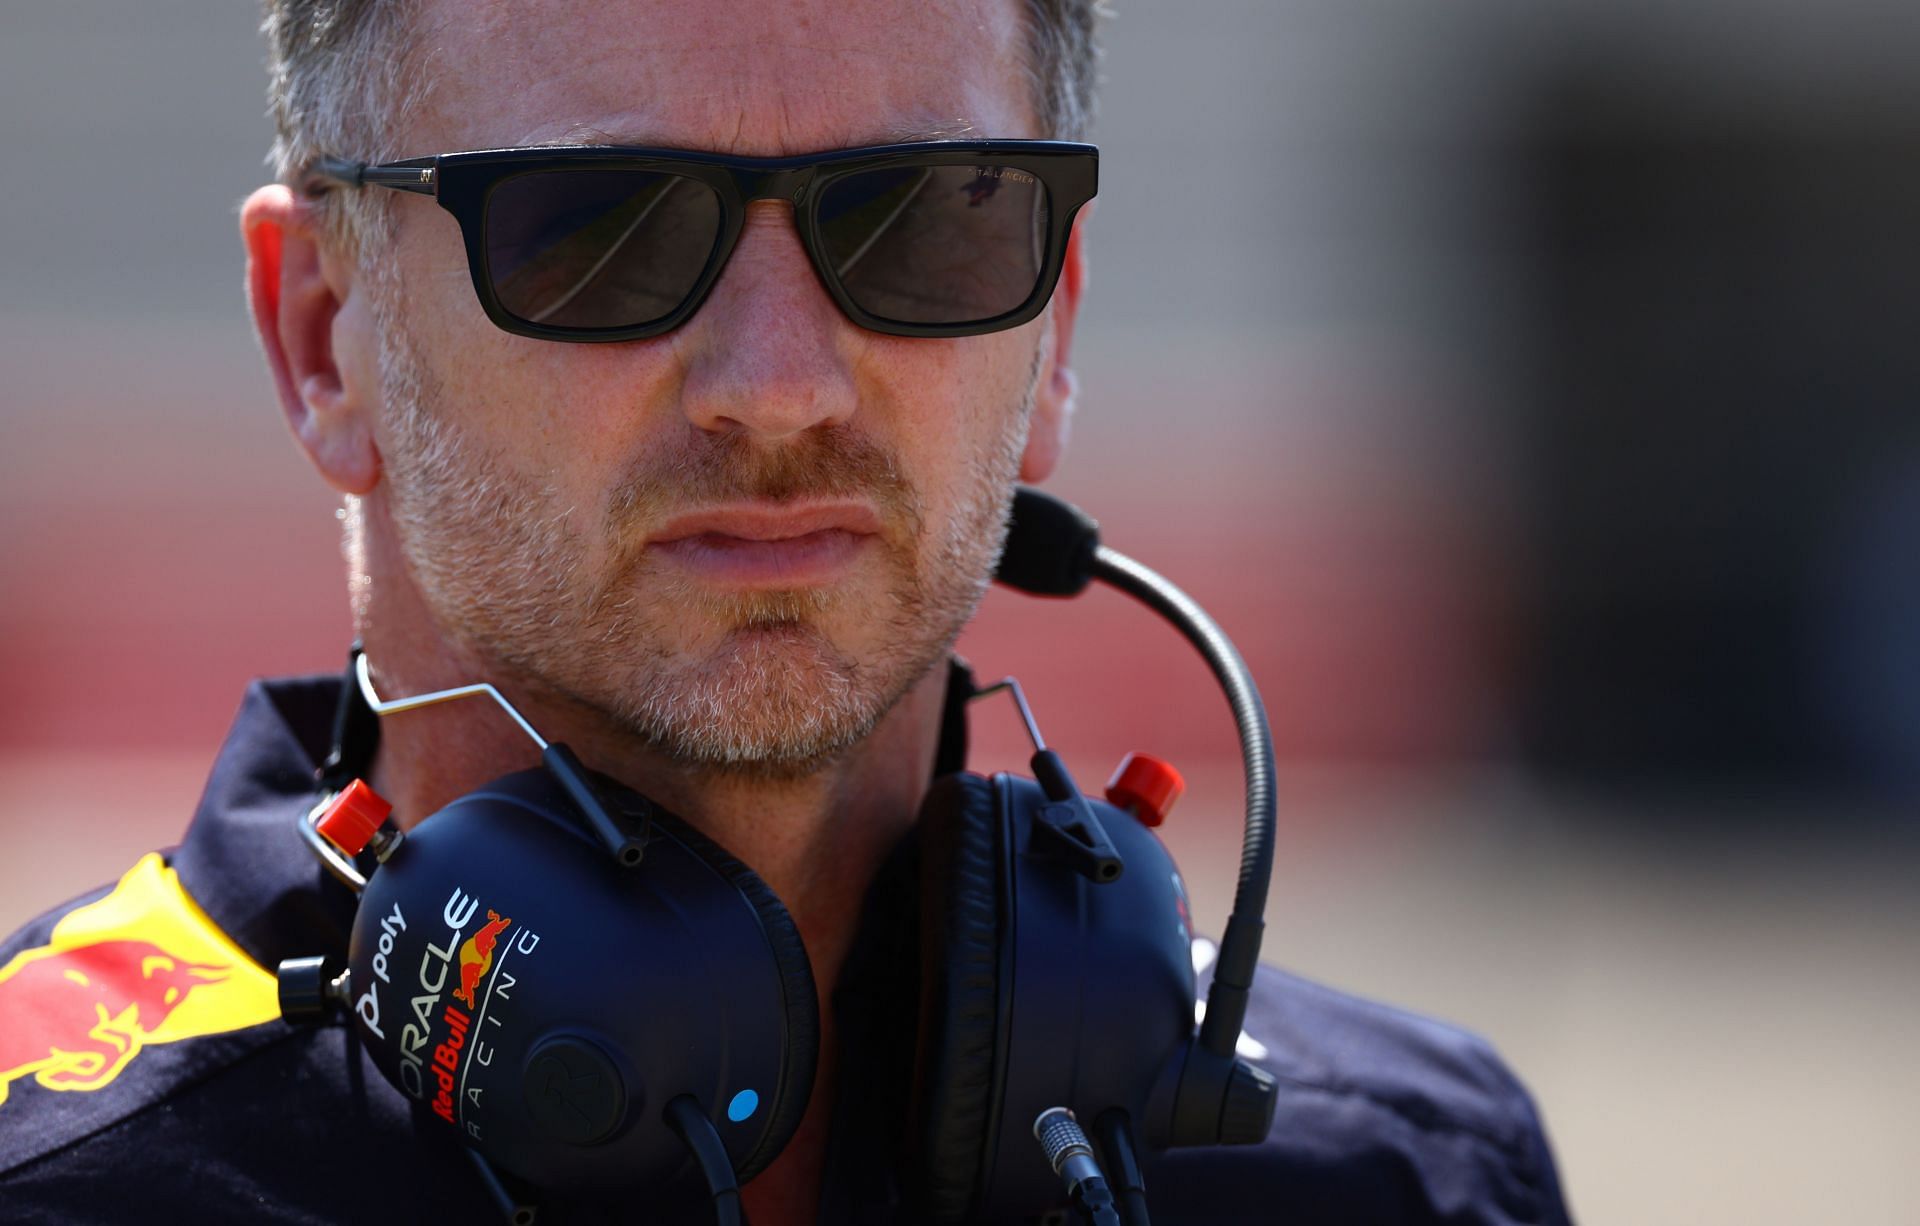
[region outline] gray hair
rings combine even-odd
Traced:
[[[1085,140],[1095,117],[1100,49],[1096,39],[1098,22],[1108,14],[1105,0],[1023,0],[1023,14],[1029,41],[1028,68],[1035,111],[1047,136],[1062,140]]]
[[[319,156],[343,156],[373,161],[399,156],[385,143],[410,95],[402,80],[409,32],[402,5],[388,0],[265,0],[262,30],[268,43],[269,109],[277,132],[268,158],[279,181],[294,185]],[[354,247],[383,238],[389,215],[381,192],[329,193],[323,214],[334,233]]]
[[[277,133],[269,158],[280,181],[292,183],[322,154],[380,161],[401,155],[385,145],[414,95],[405,80],[410,30],[404,4],[391,0],[265,0],[263,30],[269,46],[269,105]],[[1020,0],[1029,45],[1028,68],[1034,106],[1045,134],[1057,139],[1085,139],[1094,117],[1099,51],[1095,37],[1105,0]],[[375,241],[386,232],[386,192],[335,193],[348,199],[344,210],[327,209],[328,224],[352,246]]]

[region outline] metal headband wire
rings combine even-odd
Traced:
[[[550,743],[504,697],[492,684],[485,682],[391,700],[382,700],[374,689],[367,656],[362,652],[355,661],[356,675],[361,692],[369,707],[378,715],[395,714],[469,697],[485,695],[497,703],[544,753]]]

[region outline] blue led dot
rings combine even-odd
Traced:
[[[757,1109],[759,1102],[758,1093],[750,1088],[739,1092],[730,1101],[727,1110],[729,1120],[736,1123],[741,1122],[752,1116]]]

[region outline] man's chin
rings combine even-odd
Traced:
[[[676,762],[711,772],[770,779],[800,778],[823,769],[867,737],[899,695],[871,693],[859,683],[860,673],[815,626],[801,620],[770,618],[735,626],[715,649],[698,662],[653,673],[634,689],[625,715],[636,732]]]
[[[792,632],[797,638],[804,633],[819,634],[818,623],[842,602],[835,591],[823,587],[779,590],[702,593],[692,614],[711,625],[730,628],[722,634],[733,635],[749,631]]]

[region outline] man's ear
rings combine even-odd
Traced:
[[[365,303],[354,301],[354,266],[324,243],[313,207],[282,184],[257,189],[241,207],[241,229],[247,256],[246,282],[251,313],[289,427],[317,470],[332,487],[345,494],[366,495],[378,482],[381,466],[374,433],[378,386],[362,372],[377,369],[370,363],[353,361],[339,351],[343,330],[337,327],[351,303],[362,311]]]
[[[1084,224],[1092,210],[1089,206],[1078,213],[1070,234],[1062,271],[1049,307],[1052,343],[1042,363],[1019,480],[1032,485],[1044,481],[1056,468],[1065,448],[1079,385],[1069,362],[1075,325],[1085,283]]]

